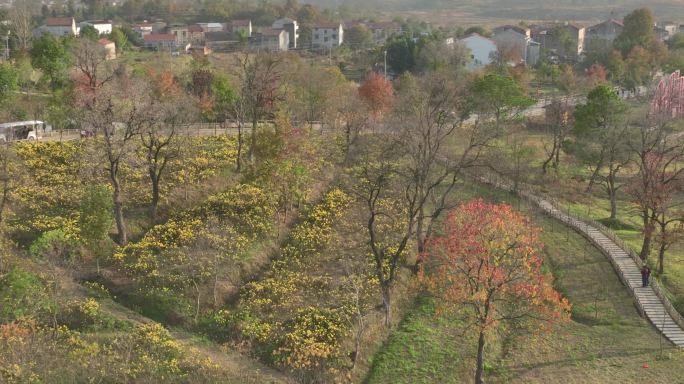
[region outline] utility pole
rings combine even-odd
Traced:
[[[387,79],[387,50],[385,50],[384,53],[384,77],[386,81]]]

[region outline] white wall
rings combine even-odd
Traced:
[[[483,67],[491,63],[491,56],[497,49],[496,44],[491,40],[478,35],[473,35],[460,40],[458,41],[469,49],[472,56],[471,61],[467,64],[468,69],[475,69]]]

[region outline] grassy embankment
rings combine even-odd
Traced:
[[[512,342],[493,341],[487,352],[487,382],[551,383],[608,382],[620,383],[635,382],[637,377],[652,383],[672,383],[680,381],[684,372],[684,355],[674,350],[645,319],[640,318],[626,289],[622,286],[607,259],[581,236],[532,210],[524,202],[519,208],[534,217],[534,221],[543,228],[544,249],[547,265],[555,277],[555,285],[573,304],[572,320],[544,338],[524,336]],[[374,365],[368,378],[367,383],[458,383],[471,381],[473,373],[476,340],[463,334],[467,331],[457,319],[434,317],[434,303],[426,299],[420,299],[374,360]],[[464,186],[459,192],[460,199],[465,200],[481,196],[491,201],[508,203],[517,207],[519,202],[510,195],[479,186]],[[650,368],[642,368],[647,362]]]

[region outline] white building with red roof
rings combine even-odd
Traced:
[[[41,35],[45,33],[49,33],[55,36],[55,37],[72,36],[78,35],[79,30],[76,25],[75,19],[72,17],[50,17],[46,19],[46,24],[36,29],[35,32],[36,35]]]

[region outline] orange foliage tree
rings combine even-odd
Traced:
[[[361,98],[367,105],[372,114],[375,118],[379,117],[391,107],[393,96],[393,88],[391,83],[382,76],[374,72],[371,72],[360,86],[358,90]]]
[[[541,243],[539,237],[539,229],[531,225],[526,217],[504,204],[496,205],[477,200],[462,205],[450,212],[443,226],[444,237],[434,237],[428,245],[428,253],[420,257],[425,258],[419,277],[433,295],[439,299],[438,313],[450,313],[462,316],[468,327],[478,334],[477,366],[475,376],[475,383],[482,384],[484,363],[484,349],[488,334],[492,331],[511,327],[533,331],[549,330],[552,323],[569,320],[570,303],[552,288],[552,279],[542,271]]]

